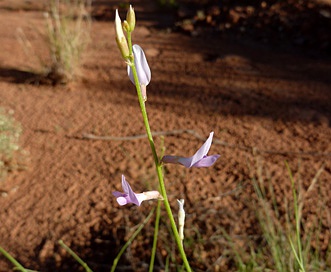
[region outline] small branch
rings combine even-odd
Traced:
[[[81,136],[85,139],[96,140],[115,141],[129,141],[134,140],[147,138],[147,134],[140,134],[132,136],[117,137],[115,136],[99,136],[92,134],[85,133]],[[152,132],[152,136],[169,136],[181,134],[185,133],[194,133],[194,131],[192,130],[173,130],[169,131],[166,131]]]
[[[305,151],[286,151],[266,149],[260,149],[255,147],[231,144],[214,138],[212,143],[219,145],[230,148],[237,149],[253,153],[254,154],[267,154],[271,155],[292,156],[325,157],[331,157],[331,152]],[[117,137],[115,136],[98,136],[93,134],[85,133],[82,135],[83,139],[93,140],[114,141],[128,141],[142,139],[147,138],[147,134],[141,134],[130,136]],[[160,131],[156,132],[152,132],[152,136],[170,136],[182,134],[186,133],[190,134],[196,138],[203,141],[206,139],[196,132],[197,131],[186,129],[182,129],[180,130]]]

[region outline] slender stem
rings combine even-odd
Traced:
[[[142,223],[139,227],[132,235],[129,239],[121,249],[114,260],[110,272],[114,272],[117,266],[119,260],[121,256],[127,248],[132,242],[140,232],[147,223],[153,214],[155,209],[154,207],[149,214]]]
[[[1,253],[14,265],[16,269],[21,271],[22,272],[26,272],[27,270],[15,259],[4,249],[1,246],[0,248],[0,253]]]
[[[140,85],[136,69],[133,61],[130,65],[131,66],[134,78],[139,102],[141,110],[146,131],[152,152],[154,160],[160,187],[161,193],[164,199],[164,203],[166,211],[168,215],[172,229],[174,237],[184,264],[187,271],[190,272],[191,270],[190,266],[187,259],[176,225],[167,196],[165,185],[163,177],[162,166],[159,160],[157,155],[155,146],[151,131],[147,114],[144,100],[142,96]],[[128,39],[129,41],[129,36]]]
[[[131,32],[127,32],[127,38],[129,50],[129,56],[131,57],[133,56],[132,41],[131,36]]]
[[[302,254],[302,250],[300,230],[300,223],[301,219],[299,214],[298,201],[295,185],[295,182],[293,177],[292,172],[287,162],[285,162],[287,169],[288,170],[292,186],[293,199],[295,216],[295,228],[297,244],[297,253],[294,248],[294,252],[297,258],[298,262],[299,265],[302,271],[305,271],[304,264],[303,256]],[[293,245],[292,250],[294,247]]]
[[[158,236],[159,227],[160,217],[161,205],[161,201],[158,201],[158,203],[156,213],[155,225],[154,230],[153,245],[151,255],[150,265],[149,268],[149,272],[153,272],[154,265],[156,252]]]
[[[86,272],[93,272],[85,262],[70,248],[61,240],[58,241],[58,242],[62,248],[64,248],[78,263],[84,268]]]

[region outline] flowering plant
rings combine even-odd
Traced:
[[[122,56],[127,64],[128,75],[131,81],[136,87],[137,94],[147,135],[150,145],[154,160],[159,183],[159,188],[160,192],[156,191],[150,191],[142,193],[135,193],[122,174],[122,187],[124,192],[115,191],[113,194],[117,199],[118,205],[125,205],[131,203],[140,206],[144,200],[148,200],[155,199],[162,200],[170,222],[174,238],[175,238],[183,263],[187,271],[191,271],[191,269],[185,253],[183,245],[185,213],[184,208],[184,199],[178,200],[179,208],[178,218],[179,222],[179,231],[178,231],[169,202],[166,190],[162,168],[164,163],[181,164],[188,168],[197,167],[197,168],[206,167],[213,165],[220,155],[217,154],[208,156],[207,154],[211,146],[214,132],[211,132],[207,140],[195,154],[191,157],[186,157],[167,155],[160,160],[157,154],[152,135],[145,105],[147,98],[146,88],[151,79],[151,72],[143,50],[139,45],[132,45],[131,34],[135,27],[136,20],[134,11],[131,4],[127,14],[126,20],[122,23],[117,10],[116,11],[115,20],[116,40]],[[160,213],[157,214],[152,255],[149,271],[153,271],[153,265],[155,254],[155,249],[157,238],[157,232]],[[158,211],[160,208],[160,200],[158,203]],[[125,30],[127,36],[123,35]]]

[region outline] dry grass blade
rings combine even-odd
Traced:
[[[45,16],[47,28],[47,38],[52,62],[47,76],[54,84],[61,83],[66,83],[72,80],[77,74],[82,54],[89,40],[91,20],[89,11],[91,6],[91,1],[79,0],[54,0],[50,1],[49,12],[45,13]]]

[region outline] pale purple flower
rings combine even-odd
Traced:
[[[132,203],[138,206],[140,206],[142,202],[143,201],[153,199],[163,199],[159,192],[157,191],[149,191],[141,193],[134,193],[129,184],[126,180],[124,175],[122,175],[122,186],[124,193],[123,193],[116,191],[112,193],[117,199],[118,204],[122,206],[127,204]]]
[[[185,158],[187,157],[173,156],[167,155],[162,158],[161,161],[165,163],[172,163],[176,164],[178,163],[183,165],[188,168],[195,167],[199,168],[204,167],[208,167],[214,164],[216,160],[221,156],[217,154],[215,155],[207,156],[207,154],[211,146],[213,136],[214,132],[211,132],[207,140],[206,141],[196,153],[191,157]]]
[[[133,45],[132,50],[133,48],[134,62],[138,77],[139,82],[142,92],[143,97],[146,101],[147,98],[146,93],[146,87],[149,83],[151,79],[151,71],[147,62],[143,49],[138,45]],[[132,68],[129,64],[127,70],[130,79],[133,84],[135,84]]]

